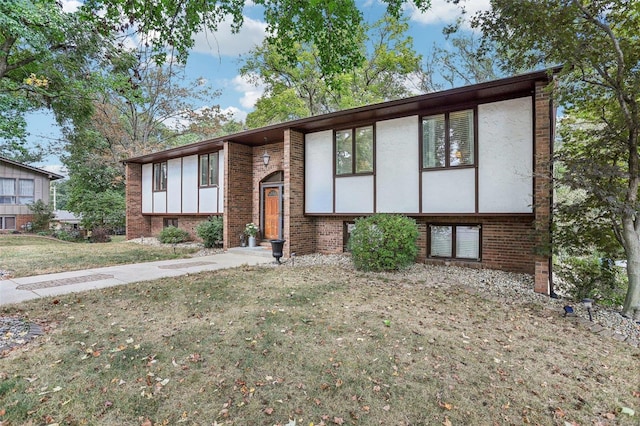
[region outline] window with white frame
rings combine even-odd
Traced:
[[[214,186],[218,186],[219,164],[219,156],[218,151],[214,153],[200,155],[199,160],[200,187]]]
[[[16,204],[16,194],[15,179],[9,178],[0,178],[0,204]]]
[[[428,249],[429,257],[474,260],[480,260],[481,225],[429,225],[429,245]]]
[[[5,230],[15,230],[16,228],[16,219],[15,217],[7,216],[0,216],[0,229]]]
[[[465,110],[423,117],[422,122],[422,165],[423,169],[471,166],[475,164],[474,116],[474,109]]]
[[[35,179],[18,179],[18,185],[17,204],[30,204],[34,203],[35,199]]]
[[[153,163],[153,191],[166,191],[167,185],[167,162],[163,162],[159,163]]]

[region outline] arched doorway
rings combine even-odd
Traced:
[[[284,174],[281,170],[271,174],[261,181],[260,186],[261,223],[262,235],[263,239],[269,240],[274,239],[281,239],[283,234],[284,216],[283,192],[284,188],[283,178]]]

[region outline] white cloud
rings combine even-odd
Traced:
[[[411,19],[424,25],[435,24],[447,24],[455,22],[456,19],[461,16],[460,9],[457,5],[450,3],[445,0],[433,0],[430,9],[423,13],[419,12],[414,6],[411,15]],[[461,2],[467,11],[466,17],[470,17],[477,12],[491,9],[490,0],[469,0]]]
[[[77,0],[63,0],[62,3],[62,7],[64,12],[71,13],[75,12],[79,9],[82,4],[82,2]]]
[[[229,107],[222,109],[221,108],[221,113],[225,114],[226,115],[230,115],[234,120],[243,122],[246,118],[248,113],[245,111],[238,108],[234,106],[229,106]]]
[[[194,52],[209,54],[215,56],[237,56],[248,52],[257,45],[261,44],[266,34],[266,23],[256,20],[250,18],[245,16],[243,24],[238,33],[232,33],[230,18],[219,24],[218,29],[215,33],[207,32],[198,33],[195,37]]]
[[[256,102],[262,95],[265,89],[264,85],[258,80],[256,84],[251,81],[248,78],[238,75],[233,78],[232,83],[234,90],[243,94],[239,101],[242,106],[247,109],[251,109],[255,106]]]

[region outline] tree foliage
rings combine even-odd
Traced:
[[[194,42],[194,34],[203,31],[216,31],[220,22],[231,17],[233,31],[239,30],[243,22],[243,9],[248,2],[243,0],[168,0],[153,3],[127,0],[86,0],[82,9],[86,19],[99,23],[102,28],[117,29],[123,32],[135,32],[152,48],[155,55],[163,61],[169,51],[180,60],[185,60]],[[363,22],[363,17],[354,0],[314,0],[303,2],[296,0],[255,0],[250,3],[263,9],[267,25],[268,41],[276,46],[279,52],[291,65],[295,64],[299,44],[316,46],[318,53],[319,67],[324,75],[331,76],[336,75],[361,63],[363,59],[362,52],[352,47],[359,45],[360,28]],[[405,2],[401,0],[385,0],[388,16],[399,17]],[[420,11],[426,11],[430,5],[430,0],[411,0]]]
[[[122,47],[107,32],[101,33],[82,20],[79,14],[63,12],[60,2],[54,0],[16,0],[0,2],[0,154],[23,161],[36,161],[43,152],[32,152],[25,143],[26,131],[25,113],[41,108],[49,108],[54,111],[58,123],[62,124],[78,116],[87,117],[91,112],[91,88],[100,81],[95,80],[90,66],[104,67],[110,58],[117,56]]]
[[[266,87],[265,93],[257,102],[255,111],[249,114],[247,121],[248,127],[257,127],[383,101],[405,97],[411,93],[405,82],[419,74],[421,57],[413,50],[413,39],[405,35],[408,28],[406,20],[387,17],[370,26],[363,26],[358,33],[357,42],[352,48],[366,58],[364,62],[347,70],[329,76],[322,70],[320,52],[314,45],[298,43],[295,63],[291,64],[288,58],[281,54],[280,41],[265,40],[261,46],[253,50],[241,69],[241,74]]]
[[[563,132],[563,146],[560,156],[566,169],[562,181],[571,189],[584,191],[584,198],[577,203],[593,216],[608,224],[613,234],[624,249],[628,264],[627,270],[629,285],[622,312],[630,316],[640,309],[640,224],[638,194],[640,187],[640,157],[638,151],[640,128],[640,111],[638,107],[640,88],[640,40],[637,36],[637,30],[640,26],[640,3],[632,0],[600,1],[563,0],[492,0],[492,10],[477,14],[473,24],[481,28],[488,41],[494,42],[500,55],[511,70],[561,64],[555,96],[571,119]]]

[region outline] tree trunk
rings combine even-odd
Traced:
[[[627,269],[628,283],[629,287],[623,304],[622,315],[628,317],[632,318],[636,315],[640,314],[640,236],[636,231],[634,226],[633,219],[629,217],[624,217],[623,222],[624,246],[627,259]]]

